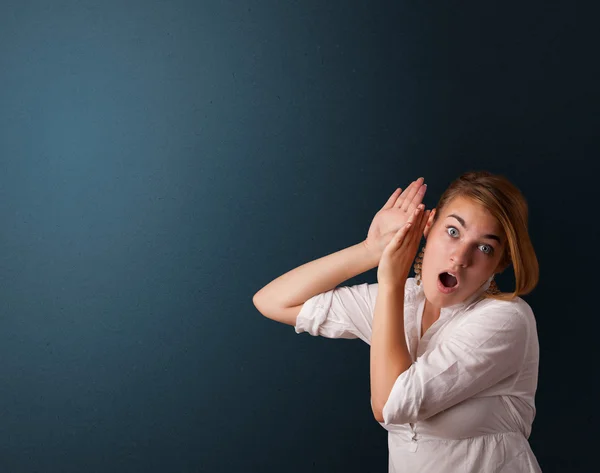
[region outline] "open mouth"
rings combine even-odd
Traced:
[[[452,274],[447,272],[442,272],[438,277],[442,285],[446,288],[453,288],[457,286],[458,285],[458,281],[455,275]]]

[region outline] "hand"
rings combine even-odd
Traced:
[[[431,211],[424,211],[424,204],[420,204],[407,221],[395,234],[385,248],[381,257],[378,269],[377,277],[379,285],[404,286],[411,267],[416,255],[423,232],[428,222]]]
[[[420,178],[413,182],[401,193],[402,189],[398,188],[375,216],[368,231],[367,237],[364,241],[364,244],[370,252],[372,252],[379,260],[385,248],[399,229],[403,227],[415,210],[421,203],[425,194],[427,187],[424,183],[424,179]],[[433,219],[429,219],[426,228],[431,225]],[[433,217],[435,210],[430,214]]]

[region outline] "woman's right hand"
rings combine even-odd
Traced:
[[[379,258],[380,258],[385,248],[399,229],[406,223],[417,207],[421,204],[427,188],[422,177],[411,183],[401,194],[402,189],[398,187],[381,209],[376,214],[369,228],[367,237],[364,242],[366,248]],[[435,209],[429,213],[425,231],[431,225]]]

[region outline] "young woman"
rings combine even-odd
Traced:
[[[398,188],[374,218],[364,242],[303,265],[275,279],[254,296],[254,304],[262,314],[274,320],[294,326],[296,331],[329,338],[359,338],[370,345],[371,406],[376,420],[388,431],[389,472],[466,472],[489,473],[542,472],[528,442],[535,413],[534,398],[537,386],[539,350],[535,318],[530,307],[520,296],[531,292],[538,282],[538,262],[527,230],[528,208],[522,193],[504,177],[484,172],[470,172],[458,178],[447,188],[433,211],[425,211],[422,201],[426,188],[421,177],[402,192]],[[378,283],[336,287],[342,282],[378,265]],[[500,292],[492,279],[512,264],[516,287],[509,293]],[[414,265],[416,278],[408,277],[422,234],[427,242]]]

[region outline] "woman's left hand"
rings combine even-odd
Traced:
[[[379,285],[404,286],[417,252],[422,235],[430,214],[430,210],[424,211],[424,204],[420,204],[408,220],[406,224],[401,227],[387,245],[384,250],[379,263],[377,275]]]

